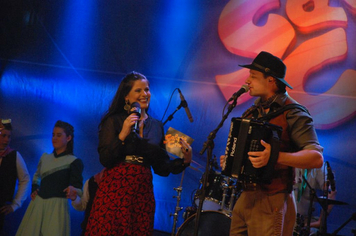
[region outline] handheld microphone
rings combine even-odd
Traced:
[[[193,118],[189,109],[188,104],[185,99],[182,93],[178,87],[178,92],[179,92],[182,105],[183,106],[185,110],[189,120],[191,121],[189,122],[193,122]]]
[[[129,115],[134,113],[138,116],[140,117],[141,115],[141,108],[139,103],[137,102],[133,102],[131,105],[131,106],[130,110]],[[139,133],[139,120],[137,120],[133,126],[131,128],[131,132],[134,132]]]
[[[238,91],[234,93],[230,99],[229,98],[228,102],[235,100],[244,93],[247,92],[248,92],[249,88],[247,85],[242,85],[242,86]]]
[[[335,180],[334,175],[331,169],[330,165],[328,161],[326,161],[327,167],[327,179],[329,180],[332,192],[333,191],[335,191]]]

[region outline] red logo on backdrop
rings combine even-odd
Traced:
[[[303,85],[307,81],[311,74],[321,71],[325,66],[337,64],[346,60],[348,51],[353,49],[348,48],[346,32],[348,25],[347,11],[356,17],[356,2],[352,0],[343,0],[343,7],[330,7],[327,0],[312,0],[308,1],[292,0],[287,0],[285,7],[286,17],[270,12],[282,8],[279,0],[240,1],[232,0],[225,7],[220,16],[218,30],[220,38],[227,50],[236,55],[248,58],[253,58],[261,51],[268,51],[277,56],[282,58],[287,67],[286,79],[294,90],[288,90],[292,97],[307,107],[313,116],[316,128],[321,129],[327,129],[335,127],[354,117],[356,113],[356,68],[346,68],[331,88],[323,93],[313,94],[306,92]],[[237,71],[229,74],[216,76],[216,82],[227,100],[239,87],[244,84],[249,71],[241,68]],[[326,32],[297,44],[297,33],[301,35],[311,35],[322,30]],[[262,26],[257,26],[256,23],[264,14],[268,14],[267,22]],[[238,102],[243,103],[250,99],[250,96],[241,96]]]

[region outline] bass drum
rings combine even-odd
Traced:
[[[229,236],[230,226],[231,222],[231,218],[226,214],[220,212],[214,211],[204,211],[200,213],[200,219],[198,232],[198,236]],[[187,219],[179,228],[177,232],[176,236],[193,236],[195,231],[195,225],[196,213]]]

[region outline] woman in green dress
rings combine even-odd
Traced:
[[[39,161],[36,172],[33,177],[31,196],[31,201],[23,218],[16,235],[19,236],[25,235],[58,236],[70,235],[70,220],[68,198],[70,193],[64,190],[69,186],[73,186],[81,196],[82,191],[83,179],[82,175],[83,169],[83,165],[82,161],[73,155],[74,134],[74,130],[73,126],[66,122],[58,121],[55,124],[52,135],[52,142],[54,149],[52,153],[44,153]]]

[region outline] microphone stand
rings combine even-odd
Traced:
[[[163,124],[164,126],[169,120],[170,122],[173,118],[173,115],[182,107],[186,106],[186,101],[181,101],[180,105],[178,106],[174,112],[170,115],[169,116]]]
[[[206,164],[205,173],[202,175],[204,176],[202,184],[201,194],[199,197],[199,204],[196,215],[194,232],[194,236],[198,235],[200,216],[202,209],[203,203],[205,196],[205,191],[208,180],[208,178],[212,156],[212,152],[214,148],[214,140],[216,136],[216,134],[223,125],[224,121],[226,120],[228,116],[236,105],[237,101],[237,96],[230,105],[229,105],[227,113],[224,115],[217,128],[210,133],[208,137],[208,139],[204,144],[202,150],[200,151],[200,155],[203,155],[206,150],[208,150],[207,153],[207,160]]]

